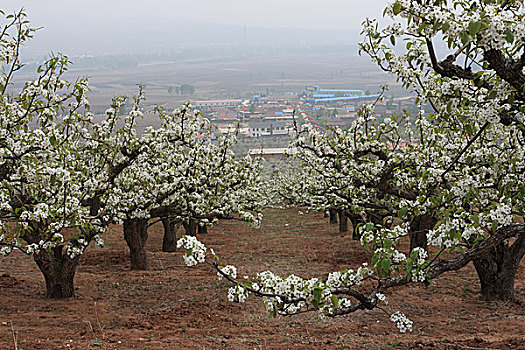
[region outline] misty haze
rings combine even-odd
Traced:
[[[376,15],[384,2],[378,0],[357,7],[350,2],[330,1],[321,3],[312,1],[257,2],[253,1],[197,1],[191,4],[155,2],[108,2],[98,1],[81,4],[63,1],[7,1],[6,8],[25,8],[33,25],[40,28],[23,53],[27,66],[19,77],[23,80],[33,75],[37,66],[51,52],[60,52],[68,56],[74,63],[67,76],[70,80],[83,75],[89,77],[91,89],[90,99],[94,112],[101,112],[113,96],[121,94],[129,95],[136,92],[136,83],[146,84],[147,103],[175,107],[189,98],[167,93],[170,86],[189,84],[195,87],[194,99],[241,98],[263,91],[289,91],[300,92],[306,85],[319,84],[329,87],[342,87],[378,91],[380,85],[393,80],[382,72],[367,58],[358,56],[360,25],[366,16]],[[392,91],[399,92],[396,87],[392,85]]]
[[[525,2],[521,0],[4,0],[0,5],[0,349],[84,350],[289,349],[406,349],[525,349],[525,111]]]

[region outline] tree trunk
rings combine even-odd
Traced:
[[[347,214],[347,216],[350,220],[352,224],[352,239],[355,240],[360,240],[360,238],[361,238],[357,229],[357,227],[360,223],[364,223],[364,221],[361,217],[361,216],[350,213],[351,214]]]
[[[515,275],[525,251],[525,234],[521,234],[511,247],[508,241],[504,241],[490,251],[481,258],[473,261],[481,286],[481,292],[483,299],[487,300],[516,301],[514,286]]]
[[[148,224],[148,219],[132,219],[130,220],[124,220],[123,231],[124,229],[124,237],[129,248],[130,252],[130,261],[131,259],[130,268],[132,270],[147,270],[147,264],[146,243],[148,236],[147,230]]]
[[[414,218],[410,224],[410,231],[409,235],[410,241],[410,253],[414,248],[418,247],[423,248],[426,252],[428,247],[427,235],[428,231],[432,229],[435,226],[436,222],[431,214],[424,214],[418,216]]]
[[[177,231],[181,224],[180,222],[170,218],[163,218],[162,221],[164,229],[164,232],[162,250],[164,252],[176,252],[176,235]]]
[[[72,259],[63,252],[63,246],[58,246],[53,248],[49,251],[43,250],[33,255],[34,260],[44,276],[46,284],[46,297],[59,299],[73,297],[74,293],[74,277],[78,263],[79,256]]]
[[[335,209],[329,209],[330,224],[336,224],[338,223],[337,214],[337,210]]]
[[[207,234],[208,232],[208,227],[206,225],[200,226],[202,225],[198,225],[198,234]]]
[[[339,218],[339,231],[340,233],[347,232],[348,230],[348,222],[346,214],[343,210],[339,210],[338,212]]]
[[[196,220],[192,219],[188,219],[190,220],[186,221],[183,223],[185,230],[186,235],[191,236],[196,236],[197,232],[197,228],[198,224]]]

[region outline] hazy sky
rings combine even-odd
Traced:
[[[2,0],[0,7],[6,10],[12,10],[24,6],[35,24],[53,26],[79,18],[84,23],[90,22],[95,23],[101,20],[107,20],[112,18],[121,19],[141,17],[160,18],[182,18],[212,22],[233,24],[237,23],[258,26],[308,28],[349,29],[353,30],[358,29],[363,19],[368,16],[380,17],[387,0],[232,0],[77,0]]]
[[[361,22],[367,17],[380,17],[387,0],[199,0],[14,0],[1,0],[0,8],[8,12],[24,7],[33,27],[43,27],[29,45],[29,53],[36,56],[55,50],[71,54],[130,53],[134,51],[147,52],[166,51],[173,47],[190,44],[235,43],[243,42],[243,27],[248,26],[248,44],[267,44],[288,39],[287,43],[320,43],[341,42],[341,38],[355,41],[360,30]],[[264,31],[259,27],[276,28],[293,28],[295,32]],[[310,27],[318,32],[296,31]],[[336,30],[340,33],[318,31],[320,29]]]

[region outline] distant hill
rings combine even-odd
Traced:
[[[64,19],[58,23],[46,24],[29,44],[26,53],[32,57],[40,57],[52,50],[63,52],[69,55],[91,55],[153,53],[164,53],[190,46],[202,46],[222,44],[230,45],[267,46],[279,46],[308,47],[320,45],[331,45],[356,43],[359,36],[357,32],[337,30],[324,30],[289,28],[275,28],[255,27],[245,26],[241,19],[238,24],[216,24],[190,20],[172,19],[153,20],[146,18],[119,20],[80,23]]]

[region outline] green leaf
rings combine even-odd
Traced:
[[[480,31],[481,27],[481,23],[477,21],[471,21],[468,26],[468,30],[471,36],[474,37]]]
[[[473,130],[471,124],[466,124],[465,127],[466,131],[468,135],[468,136],[472,136],[473,134]]]
[[[394,15],[398,15],[403,10],[402,6],[399,2],[395,2],[393,5],[393,13]]]
[[[313,297],[315,302],[319,303],[322,295],[322,291],[321,288],[314,288],[313,293]]]
[[[391,263],[392,263],[391,259],[390,259],[387,258],[382,260],[380,265],[378,269],[378,273],[380,277],[387,277],[390,275],[390,271]]]
[[[393,46],[395,46],[396,40],[394,35],[391,35],[390,37],[390,41]]]
[[[371,266],[375,266],[376,264],[379,260],[379,255],[375,254],[372,257],[371,262]]]
[[[492,223],[492,227],[490,228],[492,228],[492,232],[496,232],[498,227],[498,223],[497,221],[493,221]]]
[[[452,101],[449,101],[447,104],[446,109],[447,113],[450,113],[448,114],[452,113]]]
[[[367,223],[365,226],[365,230],[367,231],[371,231],[374,227],[374,224],[372,223]]]
[[[338,306],[338,297],[336,295],[332,295],[331,297],[331,301],[334,308],[337,308]]]
[[[398,212],[398,217],[402,219],[405,217],[409,209],[408,207],[405,207],[401,209]]]
[[[460,31],[460,37],[462,44],[466,45],[465,44],[469,41],[469,38],[467,32],[462,31],[461,33]]]
[[[278,313],[276,306],[274,304],[273,309],[273,310],[269,312],[269,318],[276,318]]]
[[[515,38],[514,39],[514,35],[510,29],[506,29],[504,33],[505,33],[507,42],[511,44],[513,43]]]
[[[444,32],[448,31],[449,27],[450,29],[450,24],[449,22],[445,22],[444,24],[443,22],[442,28],[442,32]]]
[[[413,263],[410,261],[408,261],[406,266],[407,272],[408,273],[410,273],[411,272],[413,267]]]
[[[426,30],[425,29],[429,27],[429,24],[426,22],[421,22],[421,23],[418,28],[417,31],[418,33],[422,33]]]
[[[416,250],[412,250],[410,254],[410,259],[414,260],[413,261],[417,260],[418,256],[418,252]]]
[[[522,199],[522,201],[525,197],[525,186],[520,186],[519,191],[518,198]]]

